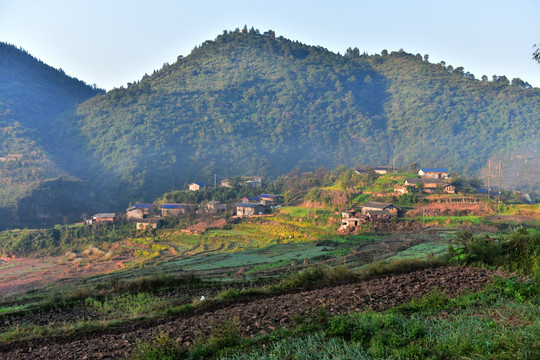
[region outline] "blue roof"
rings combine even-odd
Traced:
[[[162,204],[161,207],[163,209],[174,209],[187,208],[187,205],[185,204]]]
[[[249,203],[243,202],[235,205],[238,207],[249,207],[254,208],[259,206],[263,206],[263,205],[256,203]]]
[[[271,194],[260,194],[258,197],[274,198],[280,197],[278,196],[280,195]]]
[[[134,207],[139,208],[150,208],[154,207],[154,204],[133,204]]]
[[[255,196],[257,197],[248,197],[247,199],[251,201],[256,201],[260,200],[259,196]]]
[[[448,169],[444,168],[422,168],[418,169],[421,170],[425,172],[448,172]]]
[[[200,186],[210,186],[204,183],[194,182],[196,183],[192,183]]]

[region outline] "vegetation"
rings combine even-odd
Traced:
[[[462,232],[455,238],[461,246],[457,248],[449,247],[449,256],[453,259],[471,265],[483,265],[502,268],[506,270],[540,278],[540,230],[520,228],[508,234],[495,237],[486,234],[474,235],[467,231]]]
[[[298,168],[298,173],[341,164],[388,164],[393,157],[405,169],[414,161],[423,166],[443,166],[467,176],[478,174],[491,156],[500,156],[517,167],[538,152],[537,122],[540,94],[524,81],[495,75],[491,81],[475,79],[461,67],[429,63],[426,58],[402,50],[370,56],[351,51],[342,56],[320,47],[309,46],[255,30],[227,32],[195,48],[192,53],[124,88],[115,89],[105,94],[43,64],[11,46],[2,44],[0,104],[0,154],[21,153],[28,159],[21,163],[2,163],[2,175],[8,177],[0,205],[9,218],[5,225],[29,225],[39,217],[43,223],[62,223],[62,214],[70,218],[80,215],[82,207],[95,211],[116,211],[131,201],[148,201],[172,189],[181,189],[191,181],[212,182],[216,174],[220,179],[243,174],[255,174],[273,178]],[[314,177],[312,201],[340,201],[339,189],[347,189],[356,175],[348,174],[332,189],[324,179]],[[43,180],[60,178],[71,187],[49,187],[50,198],[39,192]],[[531,162],[518,171],[531,187],[538,187]],[[287,199],[294,200],[305,195],[292,187],[287,193]],[[59,206],[69,195],[81,200],[63,208]],[[214,194],[216,198],[230,199],[229,193]],[[413,198],[403,204],[414,204]]]

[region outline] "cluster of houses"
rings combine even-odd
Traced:
[[[159,208],[154,204],[144,204],[146,203],[134,204],[126,209],[126,219],[134,222],[138,230],[144,230],[150,227],[155,229],[161,227],[161,220],[163,217],[178,216],[191,212],[200,214],[205,213],[215,214],[227,210],[228,205],[217,201],[208,201],[203,207],[196,204],[190,204],[168,203],[161,204]],[[271,194],[261,194],[254,197],[244,197],[239,204],[235,204],[237,217],[244,217],[262,215],[268,212],[269,210],[280,206],[282,200],[279,195]],[[113,223],[117,218],[117,213],[99,213],[84,221],[87,224]]]
[[[246,185],[251,188],[261,188],[263,183],[263,177],[259,176],[242,176],[238,178],[242,184]],[[192,183],[188,184],[188,190],[195,191],[202,190],[202,189],[211,187],[213,186],[205,183],[197,182]],[[233,188],[233,180],[229,178],[221,181],[220,186],[229,188]]]
[[[391,220],[398,217],[399,212],[399,208],[390,203],[370,201],[362,205],[359,210],[352,209],[342,213],[342,220],[340,228],[342,230],[353,230],[360,227],[364,224],[370,222],[382,222]]]
[[[449,173],[447,169],[443,168],[421,168],[417,170],[418,178],[407,178],[402,185],[397,185],[394,187],[394,191],[399,194],[406,194],[410,191],[429,194],[439,192],[443,192],[449,194],[455,194],[456,191],[455,186],[451,185]]]
[[[420,168],[416,171],[418,176],[415,178],[407,178],[402,185],[395,185],[394,192],[398,194],[406,194],[410,192],[415,192],[429,194],[431,193],[442,192],[450,194],[455,194],[455,187],[450,184],[450,177],[448,169],[442,168]],[[392,204],[382,202],[370,201],[360,207],[360,211],[352,209],[342,213],[342,218],[340,230],[353,230],[360,227],[364,224],[370,222],[382,222],[391,220],[398,217],[400,209]],[[385,174],[393,170],[391,167],[376,167],[372,170],[378,174]],[[363,172],[361,169],[356,172]]]

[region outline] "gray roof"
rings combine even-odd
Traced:
[[[116,217],[116,213],[100,213],[93,215],[92,218],[112,218]]]
[[[405,180],[411,184],[417,184],[421,183],[423,184],[430,183],[434,183],[438,184],[441,183],[445,183],[445,181],[444,179],[430,178],[409,178]]]
[[[243,202],[235,205],[238,207],[246,207],[255,208],[260,206],[261,207],[265,207],[261,204],[257,203],[249,203]]]
[[[370,201],[362,205],[363,208],[371,208],[383,210],[388,207],[395,207],[393,204],[389,203],[378,202],[372,201]]]

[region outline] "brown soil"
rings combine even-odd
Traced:
[[[292,326],[291,316],[301,314],[309,316],[316,310],[324,306],[331,315],[341,314],[368,309],[383,310],[406,302],[415,297],[420,297],[435,289],[441,289],[451,296],[468,291],[481,289],[490,279],[493,274],[481,269],[457,267],[444,267],[433,269],[425,269],[406,274],[390,275],[355,283],[332,286],[299,292],[244,299],[235,302],[212,304],[191,314],[154,321],[149,321],[106,331],[80,334],[64,338],[46,338],[0,345],[0,359],[113,359],[124,358],[139,340],[148,341],[163,331],[168,332],[173,339],[177,339],[186,346],[190,345],[198,332],[205,332],[212,326],[232,317],[238,319],[240,330],[245,337],[273,331],[277,328]]]
[[[42,288],[52,283],[64,283],[76,279],[98,274],[102,274],[121,269],[126,258],[115,257],[108,260],[81,258],[81,262],[76,261],[80,258],[72,259],[67,259],[65,256],[59,257],[29,258],[14,258],[0,264],[0,297],[5,297],[15,294],[24,292],[31,289]]]

